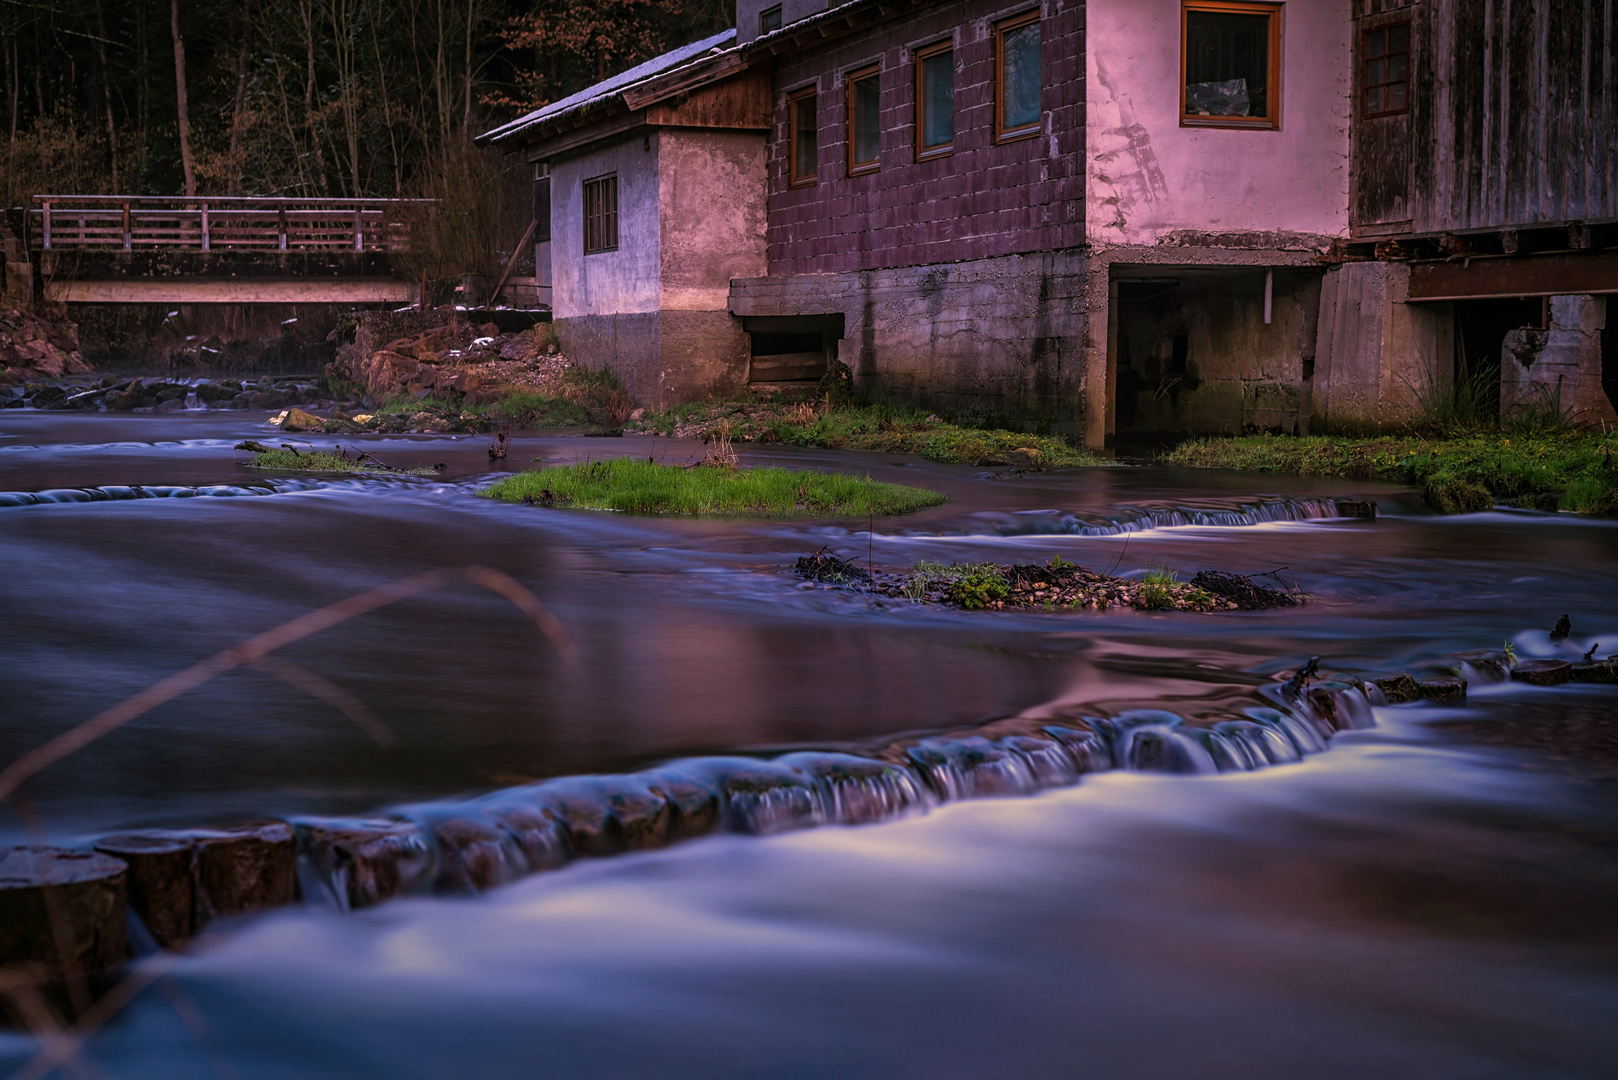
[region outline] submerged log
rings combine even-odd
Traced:
[[[128,866],[127,891],[130,906],[160,946],[171,949],[180,948],[198,929],[193,864],[193,841],[184,833],[152,831],[101,838],[95,845],[96,851],[123,860]]]
[[[126,863],[107,855],[31,845],[0,851],[0,964],[31,963],[48,979],[71,978],[117,966],[125,960]]]
[[[1401,704],[1422,700],[1421,688],[1413,677],[1407,674],[1400,675],[1384,677],[1373,680],[1375,685],[1381,690],[1385,699],[1388,704]]]
[[[1552,686],[1567,683],[1573,678],[1572,665],[1566,660],[1547,659],[1522,661],[1512,669],[1511,676],[1513,680],[1540,686]]]
[[[412,823],[392,820],[321,820],[301,820],[296,824],[303,858],[332,892],[339,905],[350,909],[367,907],[427,885],[433,857],[419,828]]]
[[[153,830],[105,837],[94,846],[101,853],[119,858],[131,866],[129,892],[130,903],[158,943],[169,949],[179,948],[210,919],[289,904],[296,899],[296,853],[293,830],[283,822],[269,822],[216,830],[204,829],[179,831]]]
[[[1456,678],[1423,680],[1419,685],[1421,699],[1442,702],[1463,702],[1466,698],[1467,685],[1464,680]]]

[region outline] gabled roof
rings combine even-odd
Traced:
[[[737,32],[732,28],[656,57],[566,98],[549,104],[526,115],[478,136],[477,142],[499,143],[526,130],[544,127],[575,114],[583,113],[621,98],[623,93],[637,85],[734,46]]]

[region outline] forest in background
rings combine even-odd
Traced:
[[[6,107],[5,206],[18,206],[34,194],[258,195],[347,197],[432,196],[449,199],[505,188],[507,201],[527,199],[525,165],[471,145],[479,132],[669,49],[726,28],[734,16],[729,0],[0,0],[0,46]]]

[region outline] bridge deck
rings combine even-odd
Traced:
[[[62,196],[38,194],[29,213],[28,244],[32,251],[92,250],[97,251],[401,251],[408,247],[410,213],[436,206],[436,200],[312,199],[249,197]]]

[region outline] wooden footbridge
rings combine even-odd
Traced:
[[[66,196],[38,194],[23,216],[24,247],[38,266],[48,300],[67,303],[255,303],[379,303],[416,301],[419,286],[399,276],[395,256],[409,248],[411,221],[433,210],[436,200],[326,199],[241,197]]]

